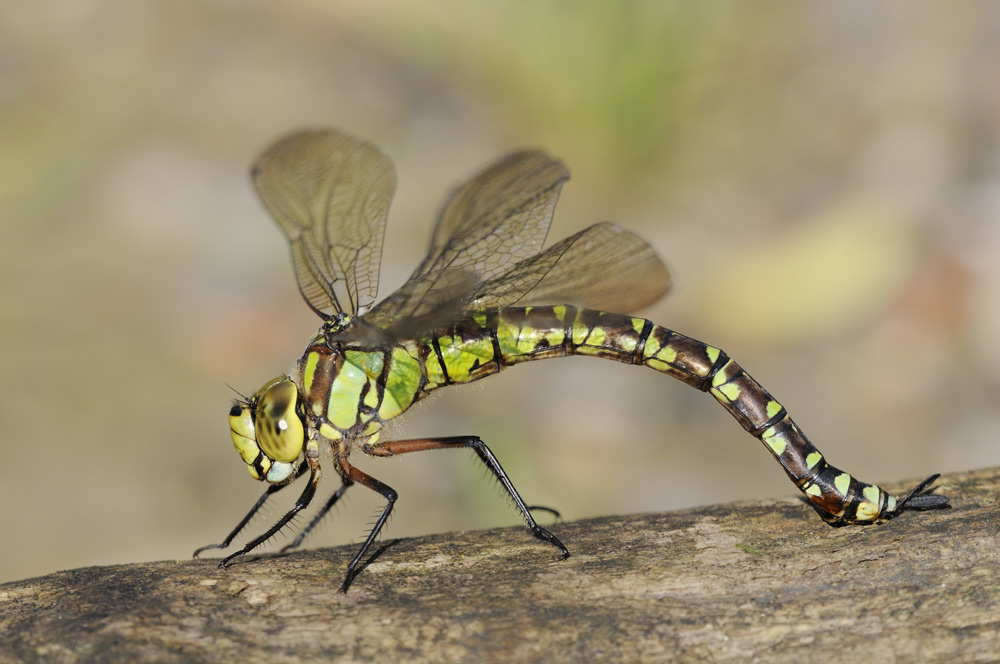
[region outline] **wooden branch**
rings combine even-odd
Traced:
[[[643,661],[780,662],[853,661],[960,662],[991,661],[1000,655],[1000,505],[1000,468],[943,477],[938,491],[951,497],[953,509],[904,515],[882,526],[830,529],[799,499],[721,505],[669,513],[595,519],[551,527],[573,552],[568,560],[558,561],[556,551],[517,528],[442,535],[388,542],[345,594],[337,592],[354,546],[301,552],[243,563],[223,572],[210,559],[79,569],[0,586],[0,661],[109,662],[251,661],[518,662]]]

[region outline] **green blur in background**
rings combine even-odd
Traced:
[[[664,255],[675,276],[674,293],[644,316],[724,349],[778,398],[832,463],[875,483],[1000,464],[1000,6],[989,3],[784,3],[426,2],[131,2],[62,0],[0,7],[0,294],[0,582],[86,565],[187,558],[197,546],[221,540],[260,493],[232,449],[225,419],[236,389],[246,394],[293,364],[320,323],[298,295],[284,241],[251,190],[247,171],[257,153],[278,136],[303,126],[336,126],[384,146],[396,161],[400,184],[390,216],[382,267],[381,296],[400,285],[423,255],[436,211],[448,188],[504,151],[538,146],[563,159],[573,173],[557,209],[550,242],[607,218],[641,234]],[[524,365],[469,388],[442,391],[389,430],[396,437],[479,434],[492,446],[528,502],[556,507],[569,519],[794,494],[777,463],[708,396],[651,371],[582,358]],[[392,459],[351,459],[401,493],[386,537],[515,524],[517,518],[472,454],[437,452]],[[382,503],[380,497],[357,487],[309,543],[314,546],[357,541]],[[329,472],[322,488],[332,493],[338,480]]]

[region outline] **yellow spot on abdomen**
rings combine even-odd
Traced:
[[[835,487],[841,495],[846,495],[850,485],[851,477],[848,473],[843,473],[834,478],[834,483]]]
[[[761,438],[776,455],[779,456],[784,453],[787,446],[787,444],[783,437],[776,436],[776,431],[773,426],[765,431]]]
[[[606,340],[606,331],[601,327],[594,327],[586,339],[587,345],[598,346],[603,346]]]
[[[740,387],[733,383],[728,383],[713,389],[722,394],[731,402],[732,402],[738,399],[741,393]]]
[[[872,503],[876,503],[880,502],[881,492],[877,486],[867,486],[862,492],[865,498]]]

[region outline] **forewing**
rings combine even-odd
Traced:
[[[636,235],[610,222],[601,222],[562,240],[538,255],[520,262],[508,271],[480,285],[471,298],[470,308],[517,305],[521,306],[567,304],[617,312],[628,313],[653,303],[668,292],[671,282],[669,270],[649,244]]]
[[[396,181],[393,164],[381,150],[369,143],[334,130],[307,130],[288,135],[267,149],[253,167],[253,180],[259,195],[290,243],[295,273],[300,290],[312,309],[325,318],[340,313],[355,314],[372,303],[376,295],[385,224]]]
[[[390,327],[400,319],[414,317],[418,318],[468,299],[476,284],[506,272],[514,264],[539,252],[545,240],[561,187],[568,178],[568,173],[561,163],[538,151],[521,151],[502,158],[452,191],[438,217],[428,254],[404,285],[366,315],[366,320],[379,327]],[[455,290],[458,284],[465,290]]]

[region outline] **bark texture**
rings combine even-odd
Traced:
[[[560,562],[555,551],[517,527],[386,542],[346,595],[337,591],[355,547],[315,550],[245,562],[223,572],[210,560],[166,562],[73,570],[0,586],[0,662],[231,662],[236,661],[579,662],[583,661],[778,662],[838,661],[985,662],[1000,659],[1000,472],[999,468],[942,477],[938,492],[951,497],[952,509],[906,514],[882,526],[830,529],[799,499],[729,504],[669,513],[602,518],[552,526],[573,554]]]

